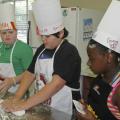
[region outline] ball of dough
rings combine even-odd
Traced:
[[[25,110],[21,110],[21,111],[12,112],[14,115],[19,116],[23,116],[25,114]]]

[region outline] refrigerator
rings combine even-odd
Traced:
[[[95,10],[82,8],[74,7],[70,7],[68,8],[62,8],[63,19],[64,25],[69,32],[69,34],[67,38],[69,42],[76,46],[78,50],[82,60],[81,73],[81,75],[85,75],[88,76],[93,77],[94,75],[91,71],[87,65],[88,58],[86,49],[87,47],[88,41],[91,39],[92,35],[96,29],[104,13],[105,12]],[[39,37],[36,33],[36,25],[35,20],[31,9],[29,12],[30,29],[29,32],[29,44],[33,47],[34,51],[35,51],[38,46],[42,43],[41,40],[40,35]]]
[[[83,75],[93,77],[95,76],[91,70],[89,68],[87,64],[88,59],[87,52],[86,48],[89,41],[92,37],[93,34],[97,28],[98,25],[101,19],[104,14],[104,12],[91,9],[81,8],[75,7],[71,7],[69,8],[62,8],[63,20],[64,24],[66,28],[69,32],[69,36],[67,37],[68,41],[75,45],[77,48],[81,57],[82,62],[81,69],[81,75]]]

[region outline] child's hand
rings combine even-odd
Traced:
[[[90,111],[90,107],[88,107],[88,105],[82,100],[80,100],[80,102],[83,106],[83,109],[85,114],[83,114],[77,111],[76,115],[78,120],[96,120],[96,118],[92,112]]]
[[[78,112],[76,113],[77,119],[78,120],[96,120],[96,119],[92,114],[90,111],[86,110],[86,114],[82,114]]]

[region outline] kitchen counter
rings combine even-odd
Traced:
[[[71,116],[65,113],[52,108],[44,105],[39,105],[35,107],[27,111],[26,110],[26,114],[22,116],[18,117],[20,116],[16,116],[11,113],[6,113],[6,112],[2,114],[0,111],[0,120],[73,120]]]
[[[36,107],[33,108],[35,109],[31,109],[27,111],[26,110],[26,114],[22,116],[16,116],[11,113],[6,113],[2,114],[0,111],[0,120],[72,120],[71,116],[67,114],[65,114],[65,113],[54,109],[43,105]]]

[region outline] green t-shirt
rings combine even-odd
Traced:
[[[17,40],[13,53],[12,57],[12,61],[13,65],[16,75],[18,75],[25,71],[28,67],[32,60],[33,54],[32,48],[30,46],[23,42],[19,40]],[[6,45],[1,42],[0,43],[0,63],[10,63],[10,56],[13,46],[14,45]]]

